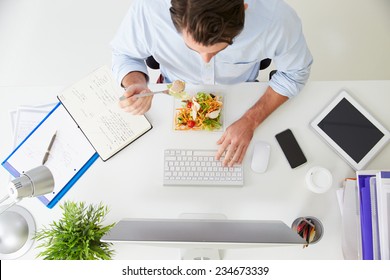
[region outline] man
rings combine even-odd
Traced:
[[[281,0],[245,0],[196,0],[135,0],[112,42],[113,54],[113,72],[121,86],[127,89],[124,100],[120,101],[120,106],[126,111],[133,114],[143,114],[151,108],[152,97],[134,98],[133,95],[149,90],[147,86],[148,76],[144,60],[152,55],[160,65],[160,69],[166,83],[179,80],[194,84],[227,84],[255,81],[258,75],[260,61],[270,57],[278,69],[269,82],[269,86],[257,102],[239,119],[229,126],[218,141],[219,148],[216,155],[217,160],[226,152],[223,164],[229,166],[242,162],[255,130],[269,115],[289,98],[298,94],[308,80],[312,58],[307,46],[302,32],[300,20],[292,9]]]

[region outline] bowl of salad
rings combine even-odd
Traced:
[[[214,93],[202,92],[198,92],[193,96],[188,96],[175,102],[174,125],[174,129],[180,131],[192,130],[215,131],[223,131],[222,113],[223,105],[223,97]]]

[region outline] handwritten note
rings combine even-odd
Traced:
[[[98,153],[103,160],[106,160],[146,132],[151,129],[151,125],[144,115],[133,115],[125,112],[118,106],[119,97],[123,92],[113,79],[110,70],[106,67],[102,67],[63,92],[58,97],[62,103],[79,126]]]

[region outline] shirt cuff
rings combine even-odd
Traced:
[[[269,82],[269,86],[275,91],[280,94],[289,98],[296,96],[302,90],[306,83],[309,77],[310,71],[304,71],[304,73],[289,73],[278,71],[272,76],[272,78]]]
[[[141,72],[145,74],[147,80],[148,82],[149,78],[147,68],[144,61],[142,60],[136,60],[128,58],[125,58],[121,57],[119,61],[115,62],[115,60],[119,58],[113,58],[113,65],[112,70],[114,77],[119,85],[122,86],[122,81],[123,79],[128,73],[138,71],[136,72]]]

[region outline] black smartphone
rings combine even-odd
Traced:
[[[291,167],[291,168],[295,168],[307,162],[306,158],[295,137],[290,129],[287,129],[275,135],[276,139],[278,142],[289,163]]]

